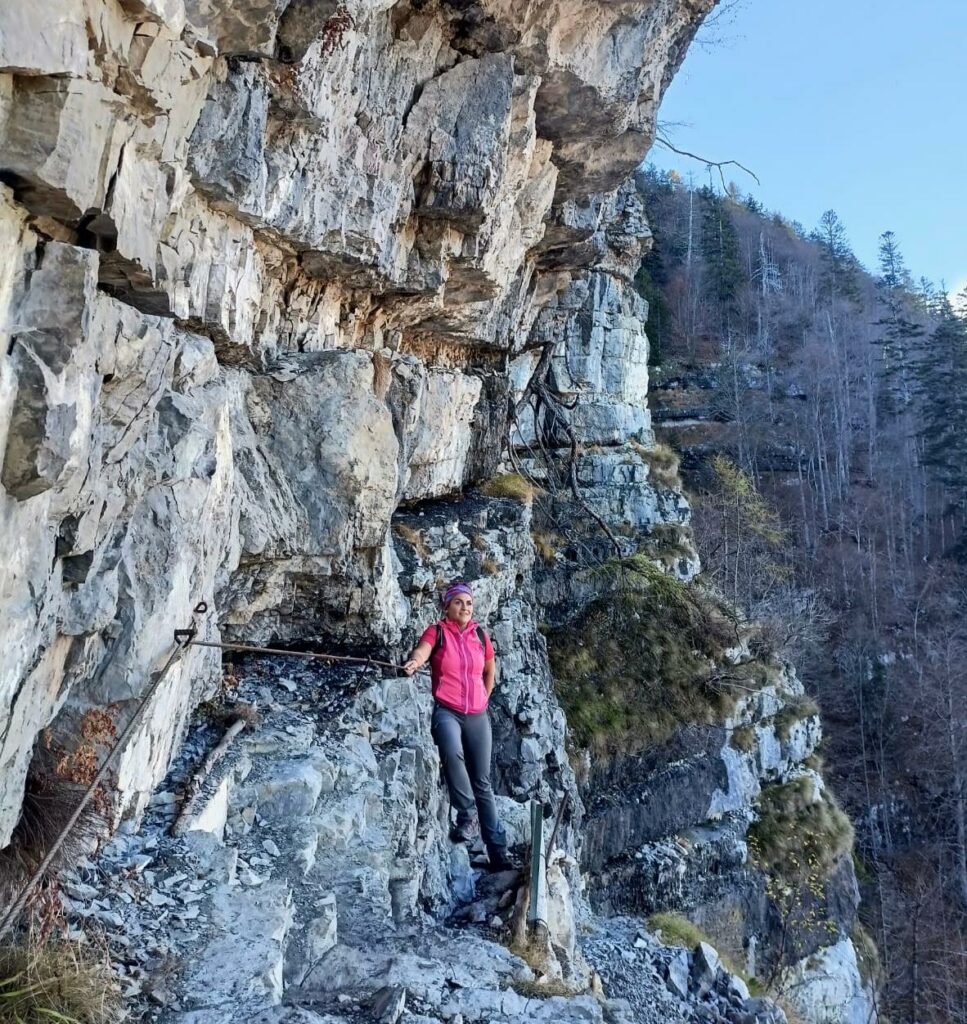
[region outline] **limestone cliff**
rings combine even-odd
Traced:
[[[8,548],[3,590],[3,794],[0,838],[9,837],[34,739],[61,709],[120,704],[135,697],[194,602],[207,600],[229,636],[398,641],[409,615],[396,575],[388,522],[396,506],[453,493],[493,472],[506,431],[509,361],[524,348],[543,309],[594,304],[582,270],[596,265],[614,197],[594,194],[617,188],[647,150],[660,92],[710,2],[535,3],[521,16],[512,4],[60,1],[5,10],[0,28],[3,264],[2,513]],[[182,661],[150,714],[118,781],[126,802],[139,806],[163,772],[191,706],[219,675],[216,656],[195,650]],[[642,368],[624,397],[640,408],[623,414],[624,431],[646,427]],[[641,369],[640,302],[627,311]],[[567,318],[550,310],[540,324]],[[603,408],[618,408],[604,387]]]
[[[679,483],[655,458],[648,409],[646,306],[631,284],[649,234],[631,173],[648,149],[660,95],[712,0],[457,2],[453,0],[51,0],[0,14],[0,512],[7,551],[0,590],[1,846],[12,838],[32,761],[85,746],[92,711],[125,722],[200,600],[211,610],[197,623],[208,638],[316,644],[398,657],[434,613],[439,581],[457,575],[471,579],[501,656],[496,763],[504,813],[520,841],[527,797],[554,809],[568,792],[574,808],[553,873],[557,974],[577,989],[604,976],[611,1004],[581,995],[535,1000],[507,987],[530,981],[521,961],[474,931],[428,932],[453,911],[498,930],[505,894],[476,892],[470,866],[446,848],[424,688],[363,672],[238,668],[242,692],[261,706],[264,722],[211,783],[188,839],[158,840],[170,795],[157,794],[140,837],[131,835],[168,768],[179,785],[211,734],[191,713],[222,684],[219,653],[191,647],[166,678],[114,773],[114,812],[128,823],[104,861],[123,867],[115,909],[85,906],[85,881],[67,890],[72,913],[97,918],[158,964],[173,951],[190,961],[172,991],[152,988],[165,1020],[348,1021],[375,991],[405,987],[425,1020],[689,1020],[731,1008],[731,1021],[780,1019],[705,955],[685,960],[588,908],[624,913],[672,905],[663,875],[643,900],[639,860],[660,874],[661,842],[681,830],[721,821],[676,875],[697,880],[718,851],[741,867],[745,827],[761,783],[796,780],[816,738],[811,725],[781,742],[769,723],[798,690],[789,669],[681,756],[666,790],[657,763],[634,759],[624,793],[590,764],[578,791],[540,625],[565,626],[606,595],[594,565],[645,551],[685,580],[698,570]],[[529,503],[473,489],[509,469],[543,486],[536,522]],[[740,757],[726,741],[739,726],[757,731],[756,751]],[[744,940],[769,931],[768,921],[746,915]],[[640,810],[648,799],[671,804],[665,816]],[[236,956],[239,937],[255,939],[249,958]],[[131,999],[149,990],[132,972]],[[577,943],[576,917],[593,938]]]

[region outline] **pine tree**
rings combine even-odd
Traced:
[[[738,292],[747,280],[741,257],[738,236],[724,200],[711,188],[707,186],[699,190],[701,209],[701,246],[707,272],[710,297],[722,308],[725,321],[735,309]]]
[[[955,492],[956,500],[963,502],[967,496],[967,353],[967,319],[955,311],[949,297],[944,294],[939,301],[939,323],[931,335],[923,357],[917,366],[917,389],[922,399],[922,426],[921,430],[923,462],[934,471],[937,479]]]
[[[923,333],[923,327],[909,318],[912,291],[909,273],[906,268],[894,233],[888,230],[879,237],[880,276],[877,283],[879,299],[885,313],[875,324],[882,329],[879,341],[883,348],[888,404],[895,409],[907,408],[912,398],[911,369],[914,351]]]
[[[834,210],[830,209],[823,213],[819,225],[810,238],[819,245],[822,270],[820,282],[823,293],[830,302],[838,298],[847,298],[856,302],[859,297],[857,277],[857,260],[849,244],[844,226]]]

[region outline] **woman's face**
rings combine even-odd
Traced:
[[[457,594],[449,602],[446,609],[446,616],[449,620],[454,621],[462,626],[467,624],[471,620],[473,611],[473,600],[471,596],[464,594]]]

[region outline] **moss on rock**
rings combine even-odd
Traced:
[[[735,696],[728,680],[716,670],[726,648],[735,642],[734,628],[719,603],[695,585],[679,582],[642,556],[610,563],[599,570],[607,579],[607,592],[587,609],[576,621],[550,639],[549,653],[558,693],[576,743],[602,756],[639,751],[666,741],[681,725],[721,721],[735,706]]]

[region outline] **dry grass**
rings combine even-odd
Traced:
[[[512,473],[498,475],[480,487],[481,493],[489,497],[508,498],[527,503],[532,501],[537,491],[535,485],[521,475]]]
[[[559,979],[552,979],[542,978],[530,980],[513,980],[509,987],[518,994],[526,998],[574,997],[580,990]]]
[[[814,771],[819,774],[823,773],[825,766],[825,762],[822,756],[815,751],[807,757],[803,763],[805,767]]]
[[[0,851],[0,895],[7,897],[35,872],[61,834],[83,795],[84,787],[50,773],[33,772],[27,780],[20,816],[8,845]],[[52,875],[64,866],[75,862],[89,851],[104,827],[104,822],[95,805],[90,803],[65,839],[51,865],[48,873]]]
[[[0,945],[0,1021],[11,1024],[114,1024],[126,1018],[118,986],[105,951],[86,944],[51,939],[43,945],[32,940],[22,944]]]
[[[667,564],[694,557],[695,551],[691,541],[689,529],[681,524],[671,523],[664,523],[652,527],[645,540],[649,553]]]
[[[413,527],[401,522],[394,522],[392,525],[394,531],[401,539],[411,546],[420,558],[425,559],[429,558],[430,552],[421,533]]]
[[[523,940],[513,939],[507,947],[510,952],[521,959],[536,973],[544,972],[547,952],[546,948],[529,937]]]
[[[650,478],[654,483],[669,488],[676,488],[680,486],[679,469],[679,458],[677,453],[667,445],[657,442],[649,447],[635,440],[629,440],[629,444],[648,466],[650,471]]]
[[[775,729],[778,736],[782,741],[789,741],[793,727],[799,721],[818,715],[821,711],[818,705],[812,698],[801,694],[780,711],[774,718]]]
[[[573,623],[550,638],[549,653],[558,692],[575,742],[601,757],[653,747],[669,739],[683,724],[719,722],[734,706],[735,696],[716,674],[716,662],[735,637],[716,602],[693,584],[685,584],[661,571],[645,558],[638,557],[604,567],[610,587]],[[743,687],[757,680],[743,678]]]
[[[554,564],[557,559],[557,555],[564,544],[564,537],[552,531],[536,531],[531,535],[536,550],[541,559],[547,564]]]
[[[508,950],[526,963],[536,977],[529,979],[516,978],[511,980],[508,987],[526,997],[549,998],[555,996],[573,996],[580,991],[557,976],[560,972],[557,958],[546,935],[542,940],[523,931],[527,900],[522,903],[519,898],[515,912],[519,915],[516,922],[519,927],[516,937],[511,940],[507,946]]]
[[[497,561],[486,555],[481,561],[481,569],[485,574],[493,576],[498,574],[501,570],[501,568]]]
[[[756,732],[754,728],[750,726],[741,726],[733,729],[730,739],[731,746],[742,752],[747,753],[751,752],[756,746]]]
[[[809,778],[800,778],[788,783],[763,787],[757,804],[758,820],[750,827],[748,835],[749,847],[757,864],[769,874],[790,883],[798,884],[827,877],[841,856],[851,849],[854,837],[851,823],[830,792],[825,790],[818,801],[812,801],[813,780]]]

